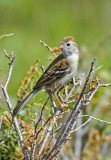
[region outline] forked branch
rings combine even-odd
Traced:
[[[20,130],[19,125],[17,121],[16,117],[13,116],[13,109],[9,96],[7,91],[7,87],[11,77],[13,66],[15,58],[13,55],[13,53],[10,57],[4,49],[5,56],[9,59],[9,70],[6,82],[4,86],[1,85],[4,95],[6,99],[7,104],[11,115],[12,117],[13,122],[15,127],[15,130],[19,138],[22,149],[23,152],[26,159],[27,160],[29,160],[29,158],[27,150],[24,145],[24,143],[22,135]]]

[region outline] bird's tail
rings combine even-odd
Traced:
[[[13,116],[17,116],[16,115],[23,106],[36,94],[38,90],[32,90],[32,92],[25,98],[19,103],[17,105],[13,111]]]

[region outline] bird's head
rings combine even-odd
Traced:
[[[64,37],[60,44],[59,48],[61,51],[61,53],[66,54],[70,54],[68,55],[74,54],[78,54],[79,50],[78,51],[78,47],[73,37],[71,36],[66,36],[68,37]]]

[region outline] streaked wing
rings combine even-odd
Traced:
[[[39,88],[45,85],[50,84],[61,78],[66,75],[69,71],[69,61],[66,59],[64,57],[61,53],[49,66],[37,82],[35,86],[33,87],[35,88]]]

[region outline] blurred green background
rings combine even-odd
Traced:
[[[102,69],[102,75],[108,83],[111,79],[111,0],[55,0],[57,1],[48,0],[0,0],[0,36],[5,34],[14,33],[16,35],[9,37],[5,37],[0,40],[0,68],[3,69],[0,73],[0,84],[4,84],[7,75],[8,67],[8,60],[4,56],[3,49],[4,47],[9,55],[13,51],[16,58],[11,79],[8,89],[10,96],[16,99],[16,93],[19,86],[20,82],[23,78],[25,74],[29,69],[31,65],[33,65],[38,57],[43,65],[44,64],[45,68],[50,62],[45,60],[46,57],[51,54],[46,48],[39,43],[39,40],[41,40],[48,44],[50,47],[59,46],[61,39],[65,36],[70,35],[74,36],[77,43],[80,49],[84,45],[87,47],[88,53],[85,57],[80,54],[80,59],[87,59],[88,65],[95,55],[97,59],[96,65],[98,66],[102,64],[105,66]]]

